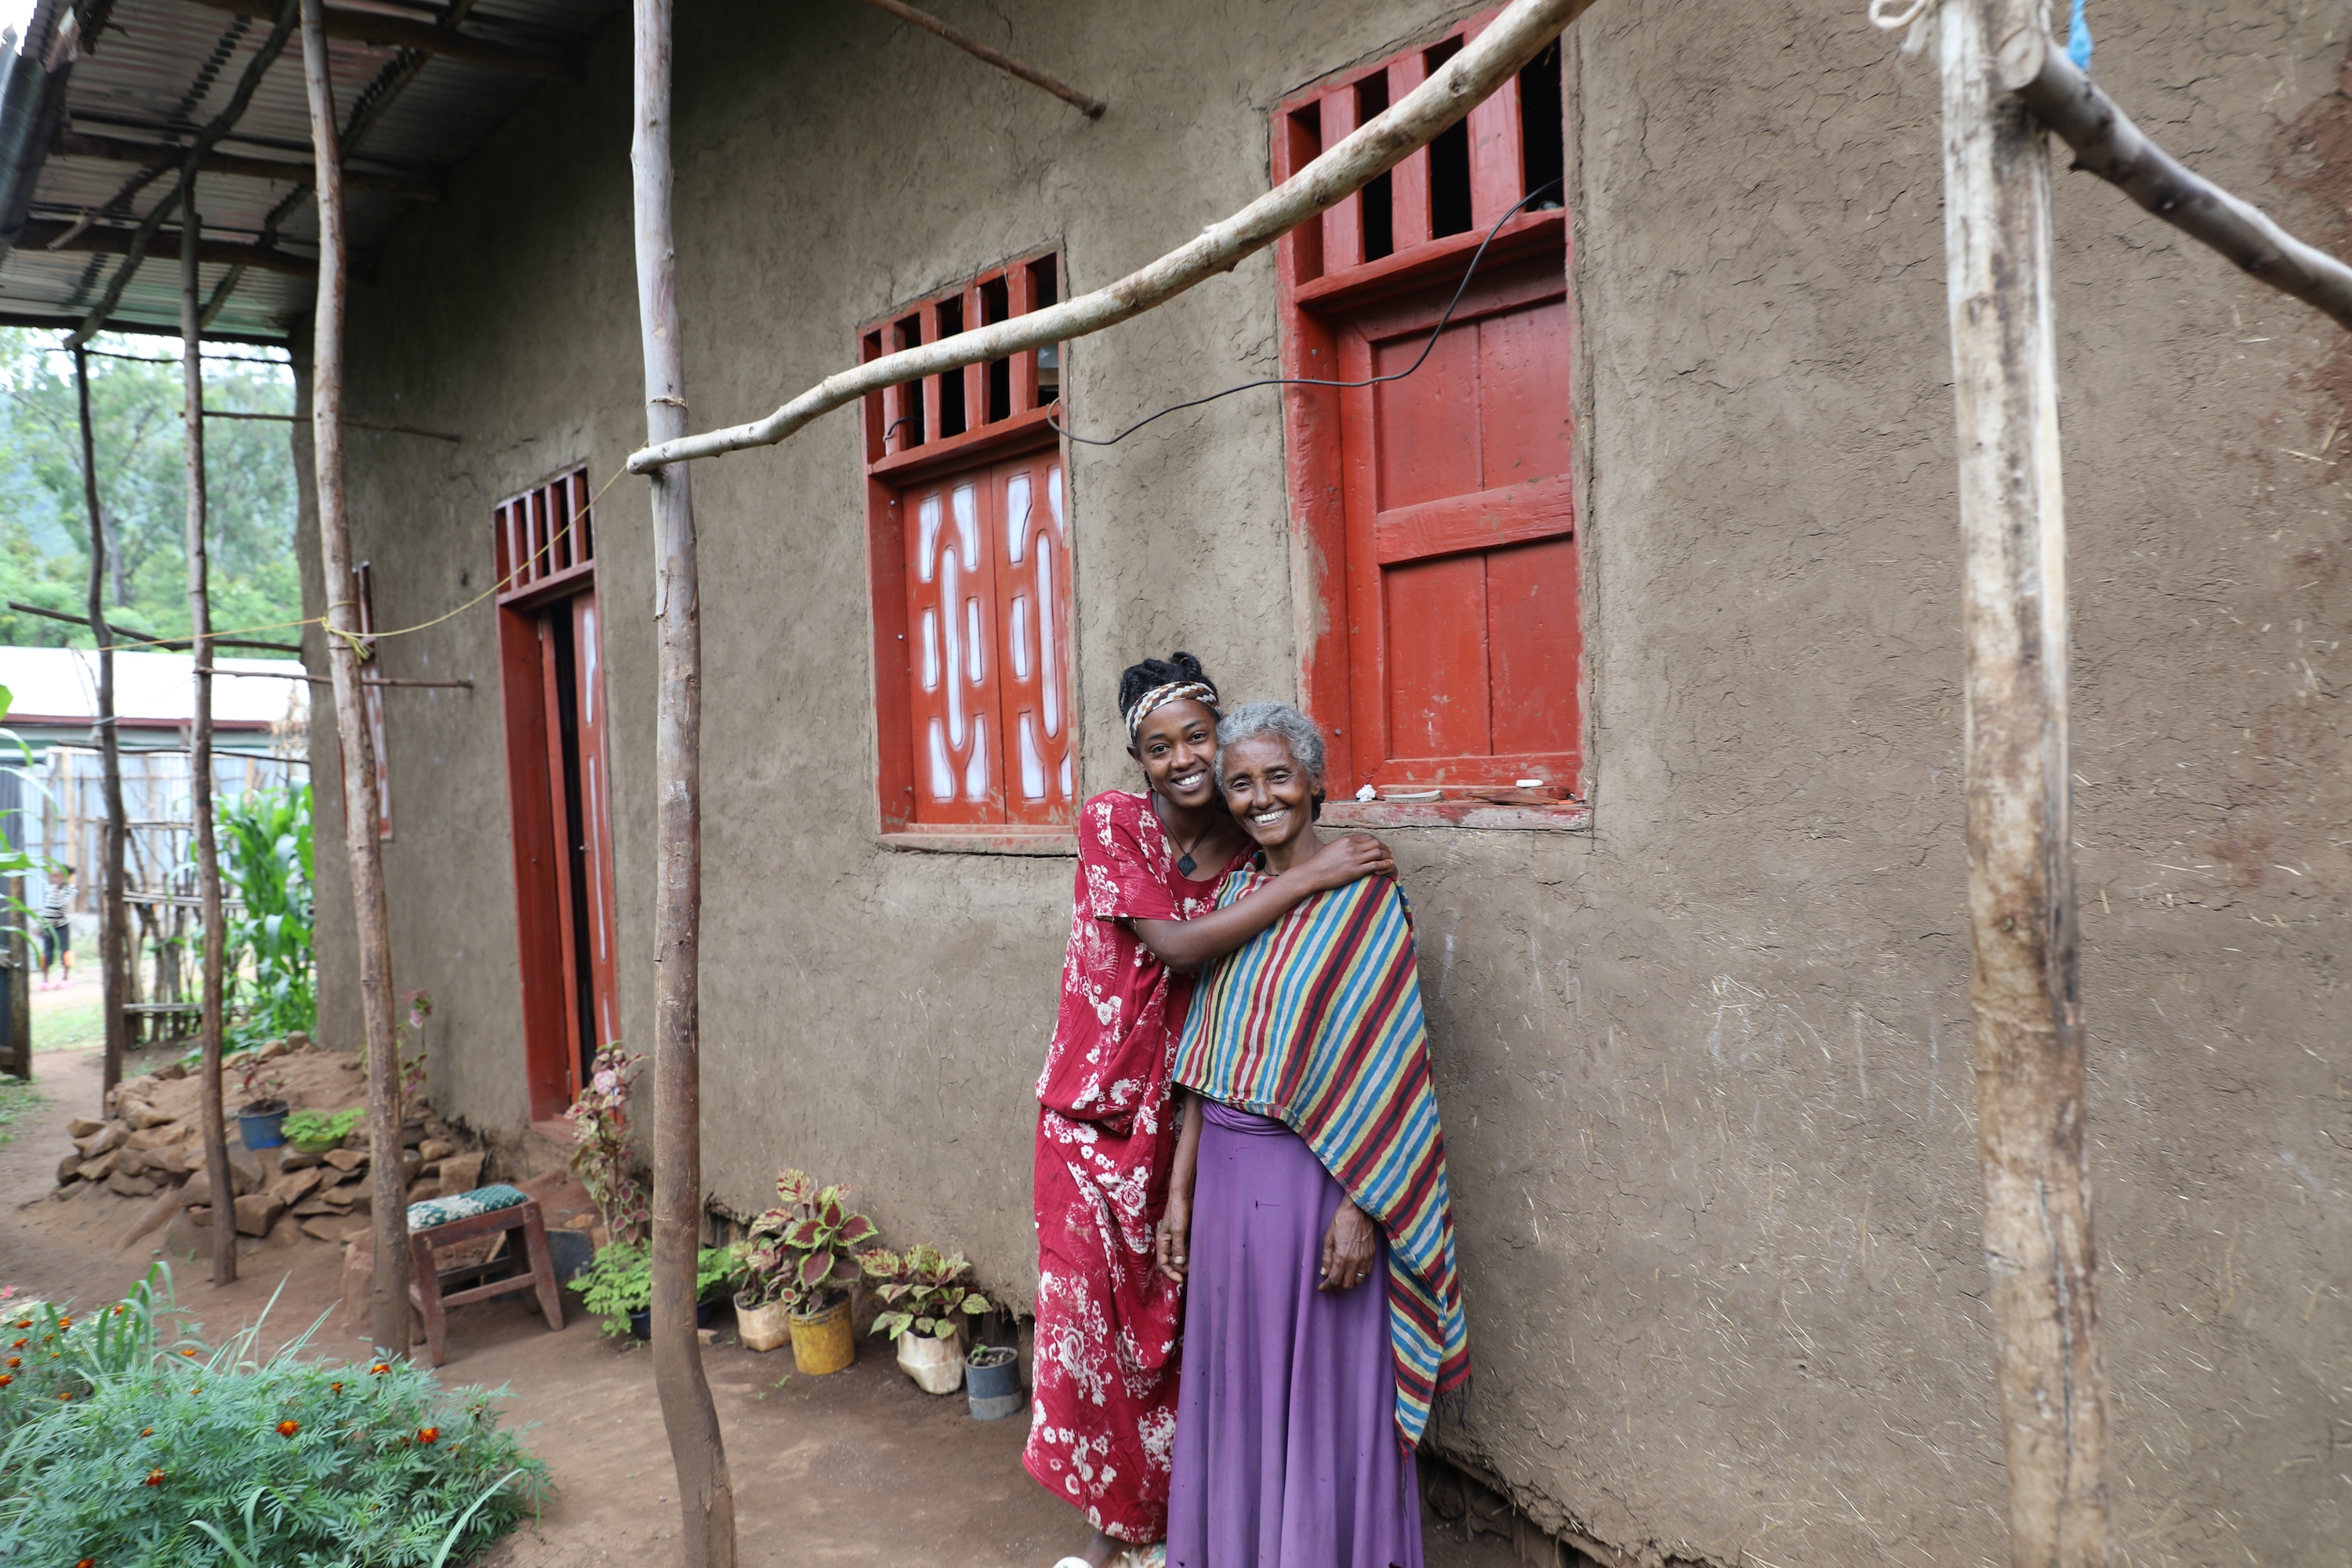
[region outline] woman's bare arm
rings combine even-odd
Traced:
[[[1188,971],[1235,951],[1314,894],[1344,886],[1369,875],[1395,875],[1395,863],[1387,847],[1369,834],[1352,833],[1330,839],[1305,864],[1277,877],[1230,906],[1191,921],[1137,920],[1131,923],[1139,940],[1171,970]]]
[[[1200,1097],[1179,1089],[1176,1101],[1183,1108],[1183,1121],[1171,1172],[1167,1205],[1154,1237],[1160,1271],[1175,1281],[1182,1282],[1189,1264],[1189,1224],[1202,1119]]]

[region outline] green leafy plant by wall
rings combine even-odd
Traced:
[[[226,889],[244,907],[228,923],[230,970],[238,992],[231,1005],[230,1040],[233,1050],[316,1027],[311,787],[304,785],[257,791],[221,801],[218,821]]]
[[[989,1312],[992,1304],[978,1291],[961,1282],[971,1266],[961,1254],[944,1254],[923,1243],[898,1253],[877,1248],[863,1255],[858,1262],[887,1309],[876,1317],[872,1331],[896,1341],[908,1331],[943,1340],[957,1337],[966,1318]]]
[[[14,1358],[0,1384],[0,1563],[149,1563],[208,1568],[328,1563],[425,1568],[472,1559],[509,1529],[546,1489],[546,1471],[498,1421],[488,1392],[442,1388],[430,1372],[402,1363],[344,1363],[306,1360],[310,1332],[268,1358],[258,1354],[260,1324],[214,1348],[169,1305],[169,1276],[160,1266],[128,1299],[83,1314],[48,1304],[0,1303],[0,1363]]]
[[[617,1336],[630,1333],[632,1314],[649,1310],[653,1300],[648,1247],[614,1242],[599,1248],[590,1269],[570,1282],[569,1288],[582,1294],[586,1309],[600,1317],[604,1331]],[[740,1264],[733,1252],[724,1247],[698,1250],[696,1290],[697,1300],[706,1300],[740,1277]]]

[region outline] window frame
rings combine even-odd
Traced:
[[[1498,788],[1429,802],[1349,799],[1372,769],[1357,765],[1358,685],[1379,670],[1381,655],[1358,649],[1351,615],[1351,575],[1368,568],[1351,547],[1347,502],[1346,393],[1328,387],[1290,385],[1283,388],[1286,481],[1290,515],[1294,613],[1303,706],[1325,722],[1333,786],[1322,820],[1335,826],[1580,829],[1590,826],[1591,725],[1582,571],[1579,572],[1578,658],[1570,679],[1577,713],[1571,798],[1549,802],[1527,792]],[[1520,104],[1516,80],[1473,109],[1466,122],[1471,161],[1470,227],[1364,259],[1365,198],[1356,194],[1279,239],[1276,247],[1276,310],[1282,374],[1286,377],[1342,378],[1341,328],[1349,313],[1425,290],[1440,277],[1459,278],[1461,266],[1520,194]],[[1357,126],[1361,86],[1385,75],[1390,103],[1425,79],[1424,54],[1474,39],[1498,13],[1489,9],[1395,55],[1336,72],[1276,103],[1270,122],[1271,175],[1278,184]],[[1501,224],[1480,263],[1481,280],[1539,257],[1559,258],[1567,305],[1571,379],[1580,336],[1570,278],[1572,248],[1564,179],[1559,207],[1520,212]],[[1431,152],[1424,147],[1386,175],[1390,222],[1402,218],[1407,236],[1431,226]],[[1581,567],[1581,430],[1568,475],[1575,541]],[[1311,110],[1318,123],[1311,131],[1300,119]],[[1508,195],[1497,182],[1508,170]]]
[[[859,405],[866,503],[866,563],[873,642],[871,668],[877,838],[885,847],[914,851],[1058,856],[1075,855],[1076,807],[1085,796],[1074,647],[1064,644],[1068,683],[1064,693],[1073,788],[1063,822],[928,823],[919,820],[910,683],[913,655],[907,564],[907,500],[919,489],[951,476],[981,473],[1003,463],[1051,451],[1062,472],[1065,546],[1073,563],[1061,585],[1069,629],[1075,625],[1075,544],[1066,443],[1054,426],[1060,385],[1040,386],[1040,355],[1029,353],[947,374],[959,378],[966,427],[940,437],[946,375],[929,376],[867,395]],[[919,319],[922,342],[941,335],[941,308],[955,305],[959,331],[982,320],[990,286],[1004,285],[1006,317],[1022,315],[1067,296],[1059,246],[1021,254],[979,272],[955,288],[930,292],[861,325],[856,339],[860,363],[894,351],[901,324]],[[1005,414],[990,419],[991,379],[1001,367],[1008,384]],[[1001,775],[1009,778],[1013,736],[996,736]],[[1056,371],[1066,377],[1066,345],[1057,345],[1052,355]]]

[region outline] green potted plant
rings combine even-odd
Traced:
[[[302,1154],[321,1154],[341,1147],[365,1115],[363,1108],[353,1107],[331,1115],[313,1110],[294,1111],[286,1117],[279,1129],[286,1141]]]
[[[855,1360],[855,1344],[850,1320],[849,1287],[859,1275],[851,1249],[872,1240],[878,1233],[869,1218],[848,1208],[845,1189],[832,1185],[819,1188],[804,1172],[787,1169],[777,1181],[778,1205],[754,1220],[742,1265],[753,1301],[783,1307],[798,1371],[814,1376],[842,1371]]]
[[[600,1248],[589,1270],[569,1282],[569,1288],[583,1294],[584,1306],[600,1317],[604,1333],[649,1340],[652,1291],[649,1248],[640,1245],[615,1242]],[[697,1259],[697,1326],[708,1327],[726,1288],[737,1279],[740,1266],[730,1248],[699,1248]]]
[[[873,1332],[887,1332],[897,1346],[898,1364],[926,1393],[948,1394],[959,1388],[963,1377],[962,1337],[966,1319],[992,1310],[984,1296],[961,1282],[970,1267],[961,1254],[943,1254],[928,1245],[919,1244],[899,1254],[877,1248],[860,1258],[861,1268],[887,1309],[874,1321]]]

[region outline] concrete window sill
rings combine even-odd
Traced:
[[[1326,801],[1318,825],[1341,828],[1447,827],[1484,830],[1590,831],[1591,807],[1578,801],[1539,805],[1510,805],[1471,800],[1406,803],[1378,801]]]
[[[1043,857],[1076,858],[1076,834],[1070,829],[928,828],[880,834],[877,842],[884,847],[900,851],[939,854],[980,854]]]

